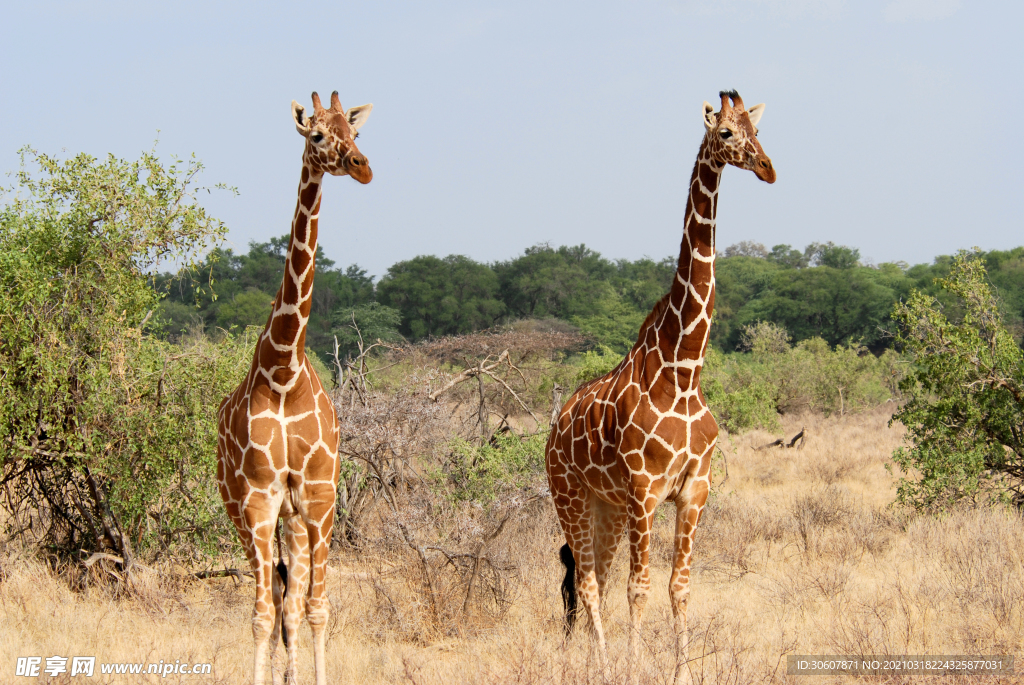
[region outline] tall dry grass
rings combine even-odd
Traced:
[[[887,509],[895,491],[884,464],[901,437],[882,411],[841,418],[786,417],[786,435],[808,429],[803,449],[753,449],[775,437],[756,432],[722,439],[725,459],[716,462],[716,485],[698,533],[690,608],[692,672],[697,683],[841,683],[853,677],[786,676],[786,654],[1016,654],[1021,651],[1024,622],[1024,523],[1017,513],[993,508],[963,509],[935,519]],[[328,633],[328,674],[335,683],[545,683],[570,685],[603,682],[586,629],[562,644],[557,547],[562,543],[548,499],[519,508],[477,558],[488,557],[466,601],[466,561],[431,558],[430,569],[387,524],[387,511],[381,508],[378,544],[359,553],[339,552],[332,558],[328,579],[333,611]],[[16,656],[95,655],[102,661],[184,661],[213,663],[213,678],[185,676],[136,682],[241,683],[251,678],[250,618],[253,582],[228,579],[184,582],[168,572],[142,572],[131,586],[84,577],[71,588],[41,561],[7,550],[0,564],[0,681],[12,683]],[[667,593],[673,514],[669,507],[659,513],[651,552],[654,588],[645,616],[643,664],[631,665],[625,659],[628,618],[625,597],[625,553],[620,550],[604,611],[614,682],[637,670],[644,684],[670,681],[673,641]],[[434,541],[458,550],[461,527],[486,524],[486,519],[449,509],[435,511],[438,521],[409,522],[411,529],[433,525]],[[307,680],[312,674],[308,630],[304,628],[299,674]],[[874,682],[973,682],[977,679],[915,677]],[[984,682],[1017,682],[1013,676],[987,677]],[[90,681],[67,678],[50,682],[104,682],[99,676]]]

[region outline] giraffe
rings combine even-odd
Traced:
[[[691,177],[678,267],[670,290],[653,309],[640,328],[636,343],[620,364],[605,376],[581,385],[561,409],[546,446],[546,465],[553,501],[567,542],[560,553],[567,570],[563,586],[567,631],[573,627],[577,597],[588,612],[606,676],[609,672],[600,610],[610,566],[623,532],[628,531],[631,564],[626,596],[630,613],[629,652],[634,664],[638,658],[642,614],[650,589],[648,562],[651,527],[656,506],[670,498],[676,505],[675,555],[669,584],[676,639],[675,683],[688,682],[686,613],[693,537],[709,492],[711,460],[719,431],[699,386],[714,302],[715,222],[720,177],[727,164],[753,171],[758,178],[770,184],[777,178],[771,161],[758,143],[756,126],[764,110],[763,103],[747,109],[736,91],[721,92],[721,110],[717,114],[707,101],[702,107],[706,131]]]
[[[252,627],[255,645],[254,683],[265,684],[268,656],[272,671],[278,638],[283,636],[288,659],[283,673],[273,672],[273,683],[296,682],[298,629],[301,619],[300,602],[305,601],[305,614],[313,635],[316,684],[326,685],[324,629],[329,615],[329,603],[325,596],[325,571],[335,512],[336,488],[339,476],[338,425],[334,407],[304,352],[307,323],[310,313],[323,174],[348,175],[363,184],[371,182],[372,171],[354,141],[370,113],[372,104],[343,110],[335,90],[329,109],[323,108],[317,92],[312,93],[314,112],[308,117],[303,106],[293,101],[291,107],[295,126],[305,140],[297,204],[292,223],[284,276],[246,378],[222,403],[219,410],[218,466],[217,475],[220,492],[253,570],[257,585]],[[281,517],[288,554],[287,565],[282,557],[276,574],[273,565],[273,539]]]

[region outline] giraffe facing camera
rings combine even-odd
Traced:
[[[776,171],[757,139],[757,127],[764,110],[763,103],[747,109],[736,91],[722,91],[719,113],[706,101],[702,112],[706,131],[690,181],[678,267],[670,291],[657,304],[640,327],[637,342],[619,365],[606,375],[581,385],[562,407],[546,446],[546,467],[553,500],[567,544],[559,552],[567,571],[562,587],[567,632],[572,630],[578,604],[591,620],[607,680],[610,676],[600,610],[612,561],[624,533],[628,533],[630,559],[627,597],[630,614],[629,648],[632,680],[637,681],[642,615],[650,590],[649,557],[651,530],[657,506],[668,499],[676,504],[675,552],[669,587],[676,637],[675,684],[692,682],[687,662],[688,634],[686,616],[693,538],[711,487],[711,461],[719,431],[699,385],[707,347],[715,295],[715,224],[720,178],[727,164],[751,171],[764,182],[775,183]]]
[[[341,105],[337,90],[331,94],[331,108],[323,108],[317,92],[312,93],[314,112],[312,116],[307,116],[304,107],[292,100],[291,109],[297,132],[308,140],[304,155],[304,162],[308,162],[312,172],[318,172],[321,176],[326,173],[337,176],[348,175],[365,185],[373,179],[367,158],[360,153],[354,142],[360,129],[370,115],[373,105],[369,104],[351,108],[346,112]]]
[[[274,684],[297,682],[298,629],[304,612],[313,636],[316,684],[326,685],[325,633],[330,607],[325,594],[325,575],[334,519],[336,491],[339,477],[338,424],[335,408],[305,354],[306,329],[311,309],[323,175],[349,176],[364,184],[373,179],[369,163],[354,142],[359,129],[365,122],[373,105],[343,109],[334,91],[330,109],[324,109],[314,91],[312,117],[296,102],[292,102],[292,116],[298,131],[305,139],[297,204],[291,228],[284,276],[246,378],[221,404],[218,415],[218,480],[220,493],[253,570],[257,587],[252,622],[254,642],[254,683],[264,685],[269,661]],[[272,544],[282,518],[286,551],[275,568]],[[274,657],[278,641],[283,637],[287,654],[283,672],[277,671]]]

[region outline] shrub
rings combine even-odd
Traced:
[[[913,369],[901,385],[909,399],[893,418],[906,426],[909,445],[896,451],[893,460],[904,472],[919,474],[917,478],[900,478],[898,500],[924,510],[944,509],[958,500],[1006,499],[1021,507],[1024,501],[1024,354],[1003,323],[998,303],[989,285],[983,262],[963,251],[955,257],[949,276],[935,282],[956,299],[963,313],[958,323],[948,319],[937,299],[914,290],[907,302],[896,306],[893,316],[900,326],[897,340],[913,358]]]
[[[898,379],[902,371],[895,353],[887,350],[879,358],[857,345],[831,347],[822,338],[808,338],[790,348],[786,330],[772,322],[759,322],[745,328],[740,336],[748,353],[721,353],[709,347],[702,382],[702,388],[716,418],[730,432],[756,428],[779,430],[778,414],[809,410],[829,415],[856,412],[883,403],[897,394]]]
[[[531,484],[544,470],[544,450],[547,438],[545,433],[521,437],[509,432],[496,435],[489,444],[477,445],[456,437],[449,443],[448,458],[433,474],[434,483],[447,499],[453,502],[471,502],[487,504],[502,496],[519,490]]]
[[[605,375],[611,371],[623,360],[623,356],[604,345],[598,345],[597,349],[584,352],[575,361],[574,368],[575,372],[572,377],[572,388]]]
[[[197,342],[178,348],[145,335],[159,300],[148,275],[162,259],[193,266],[206,246],[222,237],[227,229],[195,203],[194,176],[203,168],[196,160],[164,166],[151,152],[132,163],[110,157],[102,162],[83,154],[64,161],[23,149],[16,198],[0,210],[0,313],[0,463],[4,505],[23,534],[61,553],[109,549],[122,556],[127,566],[140,546],[155,555],[180,541],[202,546],[217,538],[204,530],[218,514],[210,506],[216,406],[243,362],[245,343],[229,338],[220,346]]]

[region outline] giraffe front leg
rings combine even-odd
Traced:
[[[653,496],[645,496],[647,493],[640,493],[629,503],[630,573],[627,590],[627,597],[630,614],[629,653],[631,661],[631,682],[639,682],[639,673],[640,639],[643,612],[650,592],[649,559],[650,534],[653,521],[653,512],[656,505]]]
[[[706,480],[698,480],[688,486],[676,500],[676,522],[674,563],[670,579],[670,595],[674,619],[674,630],[676,638],[676,663],[673,681],[675,685],[689,685],[692,681],[688,663],[689,634],[687,627],[687,607],[690,588],[690,567],[695,531],[708,496],[709,486]]]

